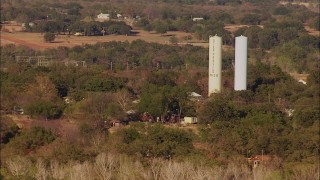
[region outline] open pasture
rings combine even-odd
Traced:
[[[34,49],[39,49],[56,48],[60,46],[72,47],[77,45],[92,44],[99,42],[122,41],[126,41],[131,42],[135,40],[140,39],[149,42],[153,42],[163,44],[170,44],[170,37],[176,37],[180,43],[188,43],[188,41],[185,41],[184,38],[191,35],[190,33],[180,32],[174,31],[176,32],[169,32],[163,35],[154,33],[155,32],[150,32],[139,30],[134,30],[135,35],[126,36],[122,35],[117,35],[95,36],[85,36],[63,35],[57,35],[53,43],[48,43],[44,42],[43,35],[42,33],[15,32],[13,33],[5,32],[1,32],[1,45],[13,43],[17,45],[24,45]]]

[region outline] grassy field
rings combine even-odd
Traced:
[[[1,45],[12,44],[20,45],[24,45],[34,49],[39,49],[56,48],[60,46],[72,47],[77,45],[92,44],[99,42],[122,41],[126,41],[130,42],[139,39],[149,42],[152,42],[164,44],[170,44],[170,38],[175,36],[178,40],[178,45],[191,44],[195,46],[208,47],[208,43],[198,40],[190,33],[181,32],[177,31],[170,31],[165,34],[161,35],[154,32],[149,32],[141,30],[134,30],[135,34],[130,36],[118,35],[96,36],[85,36],[63,35],[57,35],[55,41],[51,43],[45,43],[43,39],[43,33],[33,33],[23,32],[23,30],[19,24],[7,24],[2,27],[1,38]],[[236,25],[228,24],[225,29],[233,33],[238,29],[248,25]],[[191,36],[193,40],[185,40],[186,36]]]
[[[169,32],[163,35],[157,34],[153,32],[149,32],[140,30],[135,30],[136,35],[127,36],[121,35],[94,36],[85,36],[63,35],[57,35],[55,41],[51,43],[45,43],[43,39],[43,33],[12,32],[1,32],[1,45],[12,43],[19,45],[24,45],[30,47],[34,49],[38,49],[55,48],[61,46],[72,47],[78,45],[90,44],[94,44],[98,42],[123,41],[128,41],[130,42],[139,39],[149,42],[154,42],[164,44],[170,44],[170,37],[175,37],[183,44],[190,42],[184,40],[184,37],[192,35],[190,33],[180,32],[174,31],[176,32]],[[196,42],[197,45],[204,45],[200,42]]]

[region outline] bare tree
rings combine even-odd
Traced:
[[[128,90],[123,89],[115,93],[115,98],[117,102],[120,106],[125,113],[128,109],[129,104],[131,99],[130,92],[129,94]]]
[[[144,13],[147,15],[148,19],[152,19],[161,17],[161,13],[160,12],[159,7],[157,7],[153,5],[149,5],[144,9]]]
[[[28,89],[28,93],[34,97],[38,99],[52,100],[53,99],[56,97],[57,97],[57,91],[54,84],[52,82],[47,76],[38,76],[35,78],[36,82],[30,85]]]
[[[320,175],[319,166],[315,165],[306,165],[308,166],[298,167],[293,170],[293,174],[292,179],[297,180],[305,179],[306,180],[313,180],[319,179]]]
[[[161,173],[161,179],[172,180],[180,179],[184,179],[184,173],[187,171],[185,171],[183,166],[180,164],[176,162],[172,161],[168,161],[165,166],[162,166]]]
[[[24,157],[18,156],[15,157],[10,159],[9,158],[6,162],[8,170],[10,171],[12,175],[18,178],[27,176],[29,169],[31,165],[31,161],[28,159]]]
[[[145,170],[142,165],[141,162],[135,161],[137,162],[133,162],[129,157],[122,155],[124,156],[120,156],[119,165],[119,174],[116,175],[121,179],[125,180],[138,179],[142,179],[142,175]]]
[[[44,162],[43,159],[38,159],[36,164],[36,168],[37,170],[35,174],[34,173],[34,177],[38,180],[46,180],[48,178],[49,174],[48,170],[47,170]]]
[[[160,179],[161,169],[163,165],[163,161],[160,159],[152,159],[150,166],[153,177],[154,180],[158,180]]]
[[[92,173],[93,171],[92,164],[88,163],[90,162],[85,162],[83,163],[71,163],[70,166],[71,167],[70,169],[71,171],[69,175],[69,178],[73,180],[92,180],[94,179],[94,175]]]
[[[118,163],[114,155],[109,154],[107,155],[104,153],[100,153],[96,158],[95,164],[94,167],[99,177],[104,180],[108,180],[111,179],[112,175],[112,172],[116,167]]]
[[[212,169],[206,168],[201,166],[197,168],[193,171],[192,179],[191,177],[190,179],[198,180],[199,178],[199,180],[202,179],[200,180],[205,179],[215,179],[213,178],[214,176]]]
[[[103,142],[105,139],[105,135],[100,133],[92,135],[91,140],[93,146],[96,152],[98,152],[100,148],[100,147],[103,143]]]
[[[65,179],[67,172],[66,174],[66,169],[56,161],[51,161],[50,166],[51,177],[53,177],[53,178],[58,180]]]

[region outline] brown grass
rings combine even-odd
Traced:
[[[305,25],[304,27],[309,34],[310,35],[319,37],[320,35],[320,31],[318,31],[309,27],[310,26]]]
[[[234,33],[239,29],[245,27],[255,26],[253,25],[241,25],[229,24],[225,24],[225,29],[230,32],[233,33]],[[258,26],[261,28],[263,28],[263,26],[261,25],[255,25]]]
[[[307,81],[307,79],[309,75],[310,74],[302,74],[294,73],[290,73],[290,74],[294,79],[298,81],[301,80]]]
[[[28,129],[35,126],[47,128],[45,129],[51,129],[55,134],[66,137],[70,137],[75,135],[79,135],[79,133],[78,124],[72,122],[70,121],[72,120],[63,118],[58,120],[47,120],[31,118],[30,116],[26,115],[9,115],[5,116],[5,119],[10,119],[20,128],[24,129]]]
[[[170,44],[169,39],[173,36],[177,37],[182,44],[187,42],[183,40],[185,36],[191,35],[190,33],[180,32],[169,32],[163,35],[157,34],[153,32],[148,32],[140,30],[135,30],[137,33],[137,35],[128,36],[122,35],[95,36],[85,36],[63,35],[57,35],[55,41],[52,43],[45,43],[43,39],[43,33],[35,33],[19,32],[11,33],[5,32],[1,32],[1,45],[13,43],[19,45],[24,45],[34,49],[39,49],[56,48],[60,46],[72,47],[77,45],[92,44],[99,42],[122,41],[126,41],[131,42],[135,40],[140,39],[149,42],[153,42],[163,44]]]
[[[8,32],[19,32],[23,31],[22,24],[17,23],[15,24],[3,24],[1,30],[1,31]]]

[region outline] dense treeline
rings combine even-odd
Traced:
[[[60,62],[66,59],[78,61],[85,61],[88,65],[100,64],[102,68],[111,69],[111,61],[113,64],[113,70],[125,70],[128,62],[131,68],[129,69],[143,67],[156,67],[166,69],[179,68],[187,63],[193,65],[206,67],[208,54],[204,48],[189,46],[171,46],[154,43],[150,43],[140,40],[136,40],[131,43],[125,42],[113,42],[99,43],[92,45],[76,46],[72,48],[61,47],[57,49],[53,49],[39,52],[21,47],[17,49],[11,45],[3,47],[1,60],[3,65],[15,63],[15,57],[18,56],[45,55],[53,58],[54,61]]]
[[[29,111],[30,113],[35,112],[39,114],[45,113],[48,107],[55,107],[57,111],[49,116],[54,117],[59,115],[62,107],[59,103],[59,98],[69,96],[78,101],[85,97],[86,92],[116,92],[122,89],[127,89],[136,96],[141,96],[141,100],[147,100],[143,106],[144,101],[139,107],[145,111],[151,111],[156,113],[152,114],[159,116],[165,114],[167,105],[176,107],[187,106],[186,103],[175,105],[177,97],[186,99],[188,91],[196,91],[203,95],[207,95],[205,79],[206,75],[205,70],[207,66],[208,54],[204,48],[189,46],[171,46],[152,43],[148,43],[139,40],[131,43],[125,42],[118,42],[100,43],[93,45],[77,46],[73,48],[62,48],[47,50],[42,52],[38,52],[22,47],[6,46],[2,48],[1,58],[3,66],[7,67],[7,71],[2,73],[2,83],[6,85],[2,92],[8,97],[13,97],[18,96],[11,89],[17,88],[21,89],[32,96],[36,94],[39,98],[35,99],[43,107],[35,111]],[[294,85],[288,76],[283,73],[280,68],[269,68],[260,63],[260,58],[265,58],[266,55],[256,51],[252,51],[252,59],[258,64],[249,68],[249,81],[250,90],[258,97],[255,101],[260,102],[266,100],[269,92],[274,94],[274,98],[283,98],[292,105],[300,97],[288,98],[294,94],[300,94],[303,90],[302,85]],[[305,53],[315,51],[318,45],[313,37],[307,35],[285,43],[277,50],[280,57],[288,57],[296,62],[294,65],[298,68],[304,68],[297,65],[299,58],[294,59],[294,53],[297,53],[297,57],[301,56],[297,50],[287,56],[282,49],[287,43],[308,45],[309,49],[295,46]],[[32,66],[25,64],[18,65],[15,61],[15,56],[32,56],[34,55],[45,55],[53,58],[53,63],[59,63],[51,67],[43,67],[33,68]],[[223,61],[224,77],[225,87],[232,88],[232,62],[233,60],[232,51],[226,50]],[[114,77],[102,72],[113,72],[124,73],[132,71],[139,75],[138,71],[146,72],[149,76],[142,79],[130,76]],[[86,69],[63,66],[63,59],[69,59],[78,61],[85,61],[90,67]],[[319,80],[316,74],[317,68],[312,61],[305,61],[312,66],[308,71],[312,74],[308,77],[313,79],[308,84],[316,83]],[[13,108],[15,100],[3,99],[3,109],[9,110]],[[164,106],[155,111],[150,109],[149,103],[160,104]],[[46,84],[47,89],[43,90],[36,90],[39,84]],[[195,111],[185,107],[186,115]],[[52,94],[41,95],[41,92],[47,90]],[[193,73],[195,76],[184,76],[183,73]],[[280,58],[274,62],[281,65]],[[249,32],[255,28],[250,28],[245,30]],[[159,96],[153,96],[154,93],[160,93]],[[183,84],[183,88],[175,87]],[[24,101],[27,102],[28,97],[24,97]],[[150,73],[150,70],[160,71]],[[149,97],[158,97],[158,101],[153,98]],[[290,67],[288,62],[285,67]],[[34,107],[30,103],[28,107]],[[148,99],[153,99],[148,103]],[[290,47],[287,51],[291,51]],[[269,91],[264,87],[268,87]]]
[[[102,64],[98,66],[93,64],[86,68],[55,65],[48,67],[35,67],[25,64],[18,64],[14,62],[14,55],[36,54],[28,49],[18,48],[14,51],[9,51],[12,46],[8,46],[3,49],[7,69],[1,72],[1,95],[2,111],[9,113],[17,107],[22,107],[28,115],[34,118],[43,119],[56,119],[62,116],[77,119],[85,144],[91,137],[102,138],[106,135],[102,124],[117,119],[125,122],[130,121],[144,120],[143,113],[148,112],[148,121],[177,122],[175,117],[198,116],[201,124],[205,125],[200,130],[200,136],[195,138],[191,135],[178,131],[167,130],[160,126],[150,127],[143,124],[118,132],[119,134],[106,138],[116,144],[108,147],[118,149],[122,153],[135,154],[146,158],[151,157],[176,158],[199,153],[203,155],[207,153],[215,159],[227,159],[237,155],[245,156],[259,154],[262,149],[265,153],[275,155],[287,162],[301,161],[305,163],[315,162],[317,154],[317,129],[319,122],[319,74],[315,71],[311,71],[306,85],[297,82],[276,66],[271,66],[258,62],[249,65],[248,78],[248,90],[241,92],[232,92],[233,70],[227,64],[223,74],[224,88],[223,93],[215,95],[201,103],[193,101],[188,94],[193,91],[206,95],[207,74],[200,67],[206,67],[205,58],[202,62],[195,62],[194,68],[185,69],[173,68],[162,69],[156,66],[153,70],[147,70],[149,66],[128,71],[124,69],[112,70]],[[170,52],[180,53],[189,50],[188,56],[195,58],[194,54],[203,54],[204,49],[190,46],[180,47],[173,47],[136,41],[132,43],[108,43],[70,49],[61,54],[69,54],[76,49],[80,54],[84,49],[95,50],[107,49],[113,52],[122,52],[120,57],[132,57],[133,51],[139,44],[150,49],[146,60],[152,57],[152,52],[166,52],[163,61],[171,56]],[[28,140],[29,135],[20,134],[13,125],[8,125],[3,131],[4,137],[1,141],[6,144],[7,149],[19,147],[19,153],[25,153],[37,147],[53,141],[51,133],[46,134],[49,138],[41,139],[33,145]],[[83,161],[93,156],[95,152],[85,150],[76,144],[72,144],[64,149],[58,149],[52,154],[62,160],[68,158]],[[209,143],[210,147],[215,147],[213,151],[201,153],[194,149],[190,142]],[[126,114],[129,109],[137,113],[132,115]],[[57,50],[49,50],[45,53],[53,54]],[[286,112],[294,109],[292,117]],[[301,142],[306,149],[300,151]],[[137,98],[141,102],[137,104],[133,103]],[[145,56],[137,53],[136,58]],[[169,138],[176,137],[177,141]],[[68,98],[69,102],[62,100]],[[163,143],[158,144],[157,139]]]
[[[136,25],[150,31],[154,30],[161,33],[171,30],[180,30],[190,32],[194,32],[191,27],[196,26],[204,26],[209,22],[211,30],[218,26],[214,26],[217,22],[222,23],[260,25],[277,20],[290,19],[297,20],[303,23],[308,23],[311,27],[318,28],[317,24],[318,14],[307,9],[306,7],[297,5],[283,5],[277,4],[277,1],[249,1],[245,2],[241,1],[225,0],[209,3],[201,0],[196,2],[204,3],[204,6],[192,5],[185,5],[184,1],[180,1],[175,4],[170,1],[162,2],[161,1],[149,2],[147,6],[138,2],[125,3],[117,2],[100,3],[102,2],[90,2],[92,3],[82,2],[77,3],[73,2],[60,3],[56,2],[49,3],[43,2],[25,2],[21,1],[18,3],[3,2],[1,21],[16,20],[23,23],[34,22],[40,26],[36,29],[43,31],[41,24],[54,23],[59,24],[59,29],[67,28],[71,30],[69,27],[78,26],[85,22],[93,22],[97,15],[102,12],[109,13],[111,18],[126,21],[125,19],[118,19],[117,14],[120,13],[123,17],[127,17],[130,19],[137,20]],[[205,23],[201,23],[196,21],[192,21],[193,17],[200,17],[209,21]],[[83,29],[77,29],[83,31],[89,31],[87,26],[93,27],[90,23],[86,23]],[[202,40],[207,38],[198,37]],[[197,31],[200,34],[204,32]],[[239,11],[239,8],[244,11]],[[92,30],[93,35],[95,30]],[[204,33],[209,33],[208,30]]]
[[[103,22],[83,22],[77,21],[72,24],[68,22],[45,21],[44,21],[41,21],[31,27],[29,24],[26,28],[26,31],[35,32],[48,32],[61,34],[62,33],[66,34],[67,33],[70,35],[79,32],[86,36],[103,35],[115,34],[122,35],[130,35],[132,27],[128,26],[125,22],[117,22],[113,21]]]

